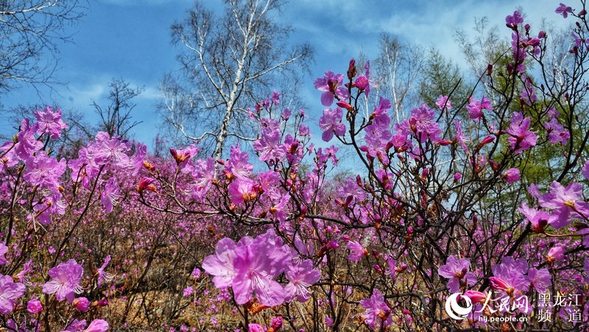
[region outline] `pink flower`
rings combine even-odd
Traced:
[[[487,294],[478,291],[472,290],[467,290],[463,295],[469,297],[472,301],[474,303],[484,303],[487,297]]]
[[[514,11],[513,15],[508,15],[506,18],[506,25],[511,28],[514,29],[518,26],[516,25],[523,23],[523,18],[520,12],[518,11]]]
[[[200,278],[201,274],[201,270],[197,267],[195,267],[192,272],[190,276],[196,280],[198,280]]]
[[[366,91],[366,89],[369,89],[369,81],[367,77],[362,75],[363,76],[360,76],[355,80],[354,85],[356,87],[361,91]]]
[[[492,287],[496,289],[504,292],[508,295],[511,296],[524,293],[528,291],[530,283],[526,275],[528,271],[528,263],[523,259],[518,259],[516,260],[509,256],[505,256],[502,260],[500,264],[494,266],[492,270],[494,276],[489,279]]]
[[[44,134],[48,134],[52,139],[56,139],[60,137],[61,131],[67,128],[67,126],[62,120],[62,112],[59,108],[53,112],[53,107],[47,106],[43,111],[39,110],[35,112],[35,115],[37,123],[37,133],[41,135]]]
[[[186,287],[183,291],[183,297],[190,297],[194,292],[193,288],[190,286],[188,287]]]
[[[231,287],[235,297],[235,301],[239,304],[244,304],[255,298],[264,306],[276,306],[283,303],[288,294],[282,286],[275,280],[280,274],[284,273],[291,264],[293,251],[288,247],[282,244],[282,240],[271,230],[255,238],[245,237],[236,244],[228,239],[221,240],[217,245],[216,255],[207,256],[203,262],[203,267],[206,272],[214,276],[213,281],[217,288],[224,288]],[[264,251],[267,255],[259,255]]]
[[[231,178],[235,177],[240,178],[249,178],[252,174],[253,166],[249,162],[249,157],[248,153],[243,151],[237,146],[232,146],[230,150],[230,156],[225,165],[225,172],[228,177]]]
[[[572,8],[562,3],[561,2],[557,8],[556,7],[555,13],[559,14],[563,16],[563,18],[567,18],[568,16],[568,14],[572,14],[573,12]]]
[[[108,273],[104,272],[107,266],[110,262],[111,261],[111,257],[112,256],[108,255],[104,258],[102,265],[98,268],[97,273],[97,285],[100,286],[104,283],[106,282],[110,282],[113,278],[113,276]]]
[[[209,158],[205,160],[198,160],[194,163],[194,167],[192,171],[192,174],[194,182],[194,187],[193,196],[199,201],[203,199],[209,191],[213,181],[215,178],[215,162],[213,158]]]
[[[284,158],[286,154],[286,149],[281,143],[280,125],[278,121],[270,119],[262,119],[261,123],[262,129],[260,138],[254,142],[254,148],[259,155],[259,159],[262,161],[276,161]]]
[[[22,160],[27,160],[32,157],[34,153],[41,149],[43,146],[42,142],[38,141],[35,136],[35,133],[37,129],[36,125],[31,126],[28,119],[26,119],[21,122],[19,133],[17,135],[17,142],[14,147],[14,150],[17,156]]]
[[[16,301],[23,296],[26,288],[24,284],[20,283],[14,283],[12,277],[8,276],[0,275],[0,314],[7,315],[11,313],[14,310]]]
[[[443,277],[449,280],[448,285],[448,289],[452,292],[458,292],[460,288],[465,286],[472,285],[476,284],[476,279],[475,275],[471,272],[469,270],[470,263],[469,259],[460,259],[454,256],[449,256],[447,260],[445,265],[440,266],[438,270],[438,274]]]
[[[546,258],[546,260],[550,263],[558,262],[563,260],[564,259],[565,249],[562,245],[558,245],[553,247],[548,251]]]
[[[551,222],[551,226],[557,229],[568,225],[571,217],[580,217],[585,218],[589,217],[589,204],[582,199],[582,193],[583,189],[581,184],[575,183],[571,183],[566,187],[555,181],[551,185],[548,193],[539,198],[539,203],[541,207],[551,210],[552,212],[557,218]]]
[[[343,76],[342,74],[335,74],[331,71],[327,71],[323,77],[317,79],[314,83],[315,88],[322,92],[321,99],[322,105],[329,107],[333,102],[334,98],[341,100],[347,99],[349,95],[347,89],[342,86]]]
[[[555,144],[559,144],[559,143],[564,145],[569,139],[570,135],[569,131],[564,129],[564,128],[558,121],[554,116],[550,121],[544,124],[544,126],[548,133],[548,138],[550,143]]]
[[[530,268],[528,272],[528,279],[530,283],[530,286],[537,290],[537,291],[542,293],[547,291],[551,285],[551,280],[552,278],[550,273],[546,268],[540,269]]]
[[[71,303],[74,299],[74,294],[82,291],[80,283],[84,269],[73,259],[68,260],[68,261],[50,269],[48,274],[51,278],[51,280],[45,283],[43,287],[43,293],[48,294],[55,294],[58,301],[62,301],[65,299]]]
[[[512,116],[512,121],[510,126],[506,132],[509,134],[508,140],[511,149],[515,154],[519,154],[526,150],[527,150],[536,145],[537,139],[537,135],[529,130],[531,120],[528,117],[524,118],[522,113],[517,112]]]
[[[442,95],[440,96],[439,96],[435,103],[437,107],[441,110],[445,109],[448,110],[452,109],[452,104],[448,96],[444,96]]]
[[[73,305],[76,309],[77,310],[84,313],[88,311],[90,307],[90,301],[85,297],[78,297],[80,298],[75,298],[72,303]]]
[[[230,287],[236,272],[233,263],[236,255],[235,253],[236,243],[232,240],[228,238],[222,238],[216,245],[214,255],[207,256],[203,261],[202,266],[207,273],[213,275],[213,282],[217,288],[221,288],[221,289]]]
[[[424,104],[417,108],[416,108],[411,111],[411,115],[408,121],[409,130],[413,133],[418,140],[423,143],[428,139],[434,143],[440,142],[440,135],[442,132],[439,126],[435,117],[434,111]]]
[[[508,184],[512,184],[520,180],[520,170],[517,168],[510,168],[503,173],[503,175],[505,179]]]
[[[454,172],[453,178],[455,182],[459,182],[462,178],[462,174],[460,172],[456,172],[455,174]]]
[[[287,295],[286,300],[288,301],[295,299],[300,302],[305,302],[310,298],[311,294],[308,289],[311,286],[320,280],[321,276],[320,271],[314,268],[311,260],[305,260],[297,264],[293,264],[288,267],[286,274],[287,279],[289,282],[285,287],[285,291]]]
[[[478,119],[482,118],[483,114],[482,110],[492,110],[492,108],[490,100],[483,96],[481,100],[478,100],[471,97],[469,100],[469,104],[467,105],[467,109],[470,119]]]
[[[552,215],[544,211],[528,207],[526,203],[523,203],[521,207],[517,210],[522,213],[531,224],[531,229],[536,233],[543,233],[545,228],[548,224],[552,224],[556,218]]]
[[[276,316],[271,319],[271,323],[270,324],[272,329],[276,332],[281,328],[282,328],[283,322],[283,318],[280,316]]]
[[[249,324],[248,325],[248,332],[265,332],[266,330],[262,325],[255,323],[251,323]]]
[[[250,243],[244,243],[236,248],[235,253],[236,255],[234,260],[235,274],[232,284],[232,288],[235,295],[235,299],[238,304],[244,304],[250,301],[255,296],[261,304],[272,307],[283,303],[286,296],[284,289],[274,278],[278,276],[281,272],[285,270],[291,258],[290,251],[281,245],[281,241],[271,232],[258,237]],[[260,251],[270,253],[269,256],[258,255]],[[266,242],[266,238],[271,241]]]
[[[32,314],[36,314],[40,313],[43,309],[42,303],[37,299],[32,299],[28,301],[27,306],[27,311]]]
[[[8,262],[5,256],[8,250],[8,248],[4,243],[0,243],[0,265],[4,265]]]
[[[342,122],[342,111],[339,107],[333,110],[328,108],[324,110],[319,124],[321,129],[323,132],[322,139],[327,142],[332,139],[334,134],[338,136],[342,136],[345,134],[346,126]]]
[[[371,297],[360,301],[360,304],[364,307],[365,311],[363,315],[364,321],[370,328],[374,330],[389,327],[392,323],[391,310],[383,295],[378,289],[374,289],[373,293]]]
[[[111,177],[107,182],[104,187],[103,191],[101,193],[101,202],[105,213],[111,213],[113,209],[113,206],[120,197],[120,192],[118,184],[115,178]]]
[[[254,200],[258,197],[259,189],[256,185],[254,181],[248,178],[235,178],[228,187],[228,191],[232,203],[238,206],[242,206],[243,204]]]
[[[368,252],[359,242],[355,241],[349,241],[346,247],[350,250],[350,254],[348,256],[348,260],[355,263],[359,262],[362,258],[368,254]]]
[[[104,332],[108,331],[109,327],[109,325],[105,320],[99,319],[94,319],[90,324],[84,331],[85,332]]]
[[[179,167],[180,168],[184,168],[191,159],[196,156],[199,150],[195,145],[191,145],[183,149],[176,149],[170,148],[170,152]]]

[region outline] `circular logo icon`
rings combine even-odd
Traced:
[[[445,310],[448,315],[453,319],[458,320],[464,320],[473,309],[471,300],[468,296],[463,296],[459,293],[454,293],[448,297],[445,303]],[[464,300],[466,305],[465,307],[461,306],[458,302],[459,301],[459,297]]]

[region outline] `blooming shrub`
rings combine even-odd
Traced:
[[[512,36],[511,51],[485,70],[479,81],[485,86],[460,104],[450,102],[451,96],[440,96],[435,105],[422,104],[412,109],[408,118],[395,122],[390,116],[391,102],[382,97],[371,106],[369,65],[360,76],[352,59],[345,75],[329,71],[315,82],[324,110],[318,124],[325,147],[316,147],[303,111],[281,109],[278,93],[259,103],[249,114],[258,126],[258,136],[251,146],[233,146],[226,158],[216,160],[199,154],[198,145],[170,149],[170,159],[148,155],[145,145],[100,133],[68,159],[53,148],[66,126],[59,110],[48,108],[35,112],[35,119],[24,119],[13,140],[0,145],[0,220],[3,242],[0,246],[0,311],[2,326],[14,331],[203,330],[280,331],[408,330],[413,331],[476,329],[503,330],[525,329],[582,330],[588,326],[589,237],[588,162],[589,122],[584,73],[588,54],[586,13],[561,4],[555,13],[577,20],[566,69],[554,76],[546,46],[547,34],[541,31],[535,35],[518,10],[505,19]],[[352,171],[332,176],[340,163],[341,151],[354,153]],[[540,175],[529,170],[534,161],[550,166]]]

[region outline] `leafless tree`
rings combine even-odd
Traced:
[[[132,113],[137,105],[132,100],[142,93],[141,89],[136,87],[132,87],[130,83],[121,79],[114,79],[109,84],[110,90],[108,99],[110,103],[105,107],[101,106],[94,100],[93,106],[100,119],[97,130],[106,132],[111,136],[116,136],[126,138],[130,135],[130,130],[142,122],[133,119]]]
[[[57,65],[58,42],[68,40],[69,36],[64,31],[65,27],[80,18],[82,14],[80,1],[76,0],[0,0],[0,92],[8,90],[13,87],[23,83],[28,83],[33,85],[50,83],[52,75]]]
[[[311,48],[307,45],[290,47],[285,44],[290,30],[275,21],[280,10],[281,0],[225,0],[225,13],[221,16],[216,15],[200,2],[196,2],[185,20],[172,26],[173,43],[182,49],[178,58],[182,66],[183,76],[168,75],[162,83],[165,100],[161,105],[166,121],[186,138],[197,141],[215,157],[221,157],[228,137],[239,139],[252,139],[251,127],[248,123],[247,109],[269,93],[281,81],[289,80],[296,82],[294,78],[301,75],[302,70],[311,58]],[[294,83],[290,87],[290,91],[296,91]]]
[[[396,121],[399,122],[403,117],[403,112],[410,94],[419,83],[420,75],[424,65],[423,51],[417,46],[401,41],[393,35],[386,33],[381,35],[379,46],[379,55],[375,62],[376,75],[376,82],[381,94],[391,98]]]

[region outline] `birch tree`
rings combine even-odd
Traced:
[[[197,142],[214,157],[220,158],[229,138],[240,140],[254,139],[248,119],[248,107],[253,107],[257,101],[266,96],[281,82],[290,81],[294,82],[311,58],[311,51],[308,45],[289,47],[286,43],[290,29],[277,23],[281,4],[281,0],[226,0],[224,4],[224,14],[218,15],[197,1],[184,20],[171,26],[173,43],[180,48],[179,59],[182,75],[169,75],[162,81],[162,91],[165,97],[161,107],[166,121],[183,137]],[[294,84],[288,87],[294,91],[298,87]]]
[[[64,32],[64,28],[81,17],[81,8],[78,0],[0,0],[0,92],[5,92],[16,86],[24,84],[49,84],[57,65],[58,42],[68,40],[69,36]]]

